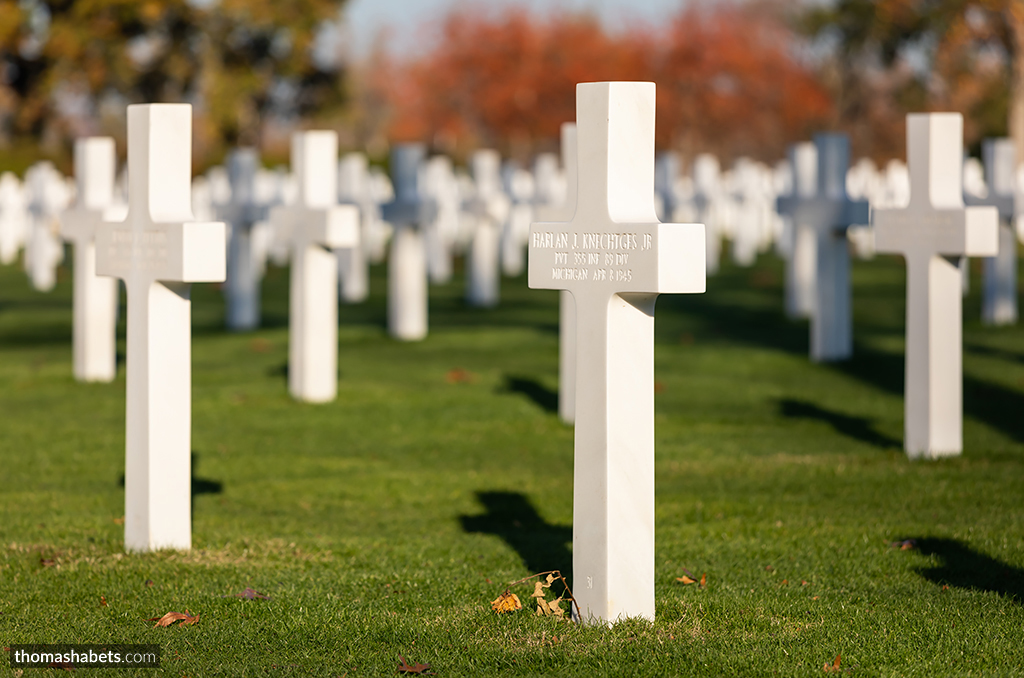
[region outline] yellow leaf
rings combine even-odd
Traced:
[[[498,598],[491,602],[492,609],[497,613],[513,612],[522,609],[522,605],[517,595],[509,592],[507,589]]]
[[[686,585],[697,583],[696,580],[685,575],[676,579],[676,580]]]

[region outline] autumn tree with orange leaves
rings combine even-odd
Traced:
[[[769,159],[781,157],[788,143],[807,137],[827,124],[832,110],[829,95],[810,69],[799,63],[791,52],[793,35],[774,14],[730,6],[709,11],[685,10],[660,30],[638,28],[611,35],[593,17],[567,14],[541,19],[517,9],[495,14],[456,10],[443,21],[436,43],[422,57],[406,63],[380,59],[366,78],[377,98],[386,98],[387,135],[393,140],[424,140],[440,151],[461,155],[478,146],[497,147],[509,156],[524,158],[537,151],[555,149],[560,125],[575,118],[575,84],[582,82],[608,80],[646,80],[658,83],[657,140],[660,148],[675,148],[689,155],[709,150],[727,158],[742,154]]]
[[[902,111],[952,110],[965,114],[965,142],[976,146],[982,137],[1009,135],[1015,139],[1019,158],[1024,158],[1024,3],[1020,0],[839,0],[807,9],[797,20],[807,34],[826,37],[837,45],[835,57],[837,106],[844,124],[852,126],[871,118],[881,105]]]

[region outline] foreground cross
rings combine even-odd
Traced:
[[[578,196],[575,213],[569,223],[536,223],[531,226],[529,268],[530,288],[568,290],[574,296],[577,316],[577,359],[574,491],[573,570],[574,593],[585,621],[613,622],[626,617],[654,618],[654,306],[658,294],[705,291],[705,244],[702,224],[661,224],[656,217],[654,202],[654,155],[655,87],[654,83],[608,82],[577,85],[578,165]]]
[[[128,551],[146,551],[164,548],[189,549],[191,545],[190,472],[191,397],[190,360],[190,284],[196,282],[222,282],[226,277],[225,224],[194,222],[191,212],[191,106],[186,104],[129,105],[128,110],[128,151],[129,207],[125,222],[101,224],[97,231],[97,273],[123,279],[127,290],[125,546]]]
[[[289,241],[291,248],[291,265],[289,315],[289,391],[295,399],[310,402],[328,402],[336,397],[337,387],[338,275],[336,255],[324,248],[356,247],[359,243],[358,210],[354,205],[337,205],[337,134],[332,131],[296,132],[292,138],[291,161],[298,185],[298,195],[295,204],[278,206],[271,210],[270,220]]]
[[[849,162],[849,140],[843,134],[819,134],[814,137],[817,162],[816,189],[810,197],[795,191],[792,197],[779,198],[778,205],[793,217],[794,226],[808,229],[813,233],[815,262],[812,310],[810,326],[810,356],[813,361],[822,362],[843,360],[852,356],[852,319],[849,253],[846,231],[852,224],[868,224],[869,208],[867,201],[849,199],[845,186]]]
[[[962,444],[962,290],[958,256],[995,256],[998,243],[998,214],[995,207],[964,207],[962,195],[962,115],[951,113],[907,115],[907,152],[911,183],[910,205],[905,209],[876,210],[873,215],[877,252],[903,254],[907,267],[907,304],[905,358],[905,450],[910,458],[934,458],[961,454]]]
[[[96,275],[96,234],[100,224],[111,217],[116,169],[115,139],[108,137],[94,137],[76,140],[74,150],[74,161],[77,196],[75,206],[61,214],[61,236],[74,243],[73,334],[73,370],[75,378],[80,381],[110,382],[116,373],[116,333],[118,289],[117,279]]]

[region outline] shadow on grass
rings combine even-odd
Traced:
[[[1024,569],[1012,566],[974,550],[957,540],[942,538],[917,538],[915,547],[921,554],[938,556],[943,562],[939,567],[923,568],[918,571],[924,578],[934,583],[953,587],[993,592],[1014,600],[1019,604],[1024,604]]]
[[[964,414],[999,430],[1016,442],[1024,444],[1024,419],[1019,415],[1024,408],[1024,393],[1000,384],[988,382],[966,374],[963,377],[963,408]],[[833,364],[833,368],[849,376],[870,384],[895,395],[902,396],[904,392],[904,355],[878,351],[856,344],[853,358],[846,362]]]
[[[491,534],[499,537],[518,553],[527,569],[532,573],[558,569],[568,579],[571,572],[572,558],[567,545],[572,539],[572,526],[553,525],[546,522],[539,514],[528,498],[523,493],[503,491],[482,491],[475,494],[487,512],[482,515],[459,517],[464,531],[471,534]]]
[[[527,397],[547,413],[558,413],[558,393],[546,387],[534,378],[521,376],[505,375],[504,392],[518,393]]]
[[[971,343],[964,343],[964,350],[971,353],[988,357],[1019,363],[1024,363],[1024,354],[1004,349],[995,348],[979,344]]]
[[[193,501],[197,496],[205,494],[221,494],[223,491],[223,483],[216,480],[198,477],[196,476],[195,471],[198,464],[198,456],[194,451],[191,456],[191,466],[190,464],[191,477],[190,494]],[[119,487],[125,487],[125,474],[120,475],[118,483]]]
[[[780,404],[780,410],[782,415],[789,418],[808,419],[818,420],[831,425],[836,432],[870,445],[884,449],[902,447],[902,441],[881,434],[874,430],[868,418],[851,416],[825,409],[809,402],[792,399],[781,399]]]

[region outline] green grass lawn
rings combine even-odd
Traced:
[[[19,266],[0,267],[0,643],[158,643],[168,676],[395,676],[399,656],[431,664],[438,675],[816,675],[837,656],[854,676],[1024,675],[1024,329],[980,326],[977,269],[965,310],[965,453],[952,461],[910,463],[902,453],[904,268],[901,259],[854,263],[856,358],[844,365],[812,365],[807,358],[807,325],[782,317],[781,263],[767,254],[753,270],[730,268],[708,281],[708,294],[660,298],[656,323],[657,620],[595,629],[523,612],[496,616],[488,607],[509,582],[546,569],[571,573],[572,431],[557,420],[557,294],[526,289],[525,279],[503,281],[503,304],[495,311],[468,310],[461,301],[461,279],[431,291],[431,334],[423,343],[392,342],[384,330],[384,269],[374,269],[371,300],[340,312],[339,396],[331,405],[296,404],[286,394],[287,272],[271,268],[265,283],[264,329],[248,335],[223,332],[221,296],[211,284],[193,290],[193,550],[142,555],[123,554],[124,371],[112,385],[81,385],[71,379],[69,270],[52,294],[32,293]],[[195,626],[156,628],[146,619],[186,609],[201,616]],[[706,588],[676,582],[686,572],[708,575]],[[250,586],[271,600],[230,598]],[[917,548],[901,551],[890,543],[911,539]],[[530,585],[512,589],[529,604]]]

